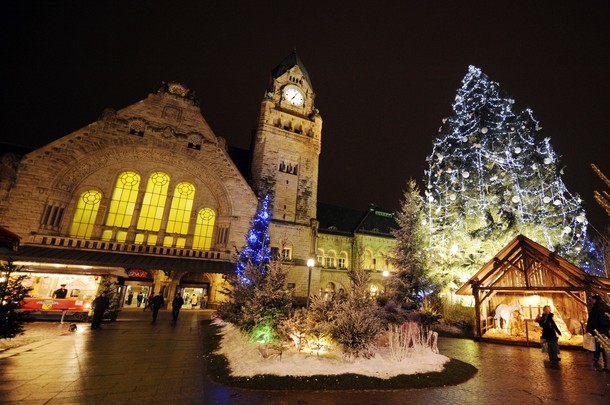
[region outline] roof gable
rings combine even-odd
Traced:
[[[479,290],[504,289],[548,290],[553,289],[563,290],[584,289],[590,285],[600,288],[606,288],[603,280],[588,274],[581,269],[537,243],[522,235],[516,237],[485,265],[465,284],[458,290],[457,294],[468,295],[472,293],[472,285],[476,284]]]
[[[372,205],[365,211],[351,209],[318,202],[317,213],[319,224],[319,229],[321,232],[345,234],[349,235],[360,234],[367,234],[388,237],[393,237],[391,231],[398,228],[393,213],[381,209]]]
[[[298,56],[295,49],[293,52],[286,57],[284,59],[279,65],[274,68],[271,74],[271,78],[275,79],[281,76],[295,66],[298,66],[303,76],[306,80],[313,91],[312,82],[306,69],[303,63]]]

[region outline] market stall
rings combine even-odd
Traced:
[[[588,316],[588,298],[594,294],[610,294],[610,283],[608,279],[589,275],[579,268],[535,242],[520,234],[514,239],[457,291],[457,294],[474,296],[475,308],[475,336],[480,339],[520,342],[539,342],[541,329],[535,321],[545,305],[549,305],[562,334],[559,344],[578,346],[582,345],[583,328]]]

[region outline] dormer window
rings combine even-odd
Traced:
[[[134,121],[130,123],[129,130],[129,134],[138,136],[143,137],[145,128],[145,126],[144,122],[140,121]]]
[[[196,134],[192,134],[188,136],[187,143],[187,148],[195,150],[201,150],[202,138],[200,135]]]

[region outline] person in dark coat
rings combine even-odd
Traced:
[[[607,335],[610,329],[610,320],[606,315],[606,313],[610,313],[610,308],[599,295],[596,295],[591,298],[594,303],[589,313],[589,316],[587,322],[587,332],[594,336],[596,331],[601,334]],[[596,338],[595,341],[595,351],[593,356],[593,360],[597,365],[601,357],[603,361],[603,367],[600,362],[599,364],[601,368],[608,371],[608,366],[606,352]]]
[[[107,298],[108,291],[103,291],[100,296],[99,296],[92,302],[93,312],[93,316],[91,324],[91,329],[96,329],[101,328],[101,324],[103,317],[104,312],[108,309],[110,305],[110,301],[108,297]]]
[[[131,305],[132,303],[133,297],[133,293],[134,292],[130,291],[127,298],[127,305]]]
[[[154,292],[150,292],[152,293],[147,297],[145,299],[145,304],[143,310],[144,311],[148,308],[152,308],[152,304],[154,300]]]
[[[62,299],[66,298],[67,294],[66,284],[61,284],[59,289],[55,290],[53,293],[52,298]]]
[[[176,293],[175,297],[172,302],[172,313],[173,323],[176,323],[177,320],[179,315],[179,312],[181,308],[184,304],[184,300],[179,293]]]
[[[536,320],[542,328],[542,333],[541,338],[546,340],[548,345],[548,353],[550,361],[558,361],[562,360],[558,357],[559,351],[558,342],[558,338],[557,334],[562,335],[554,320],[553,321],[553,316],[549,305],[543,307],[543,314],[537,316]]]
[[[156,322],[157,316],[160,308],[164,306],[165,304],[163,297],[160,293],[153,297],[150,305],[152,310],[152,318],[153,318],[152,322]]]
[[[144,298],[142,291],[140,291],[137,295],[136,299],[137,301],[137,307],[140,307]]]

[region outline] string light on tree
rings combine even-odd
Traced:
[[[271,214],[269,210],[269,195],[266,195],[261,203],[260,207],[251,222],[251,225],[246,238],[246,244],[239,253],[236,265],[236,272],[239,282],[246,284],[252,283],[252,275],[247,270],[249,266],[259,272],[261,277],[265,277],[266,267],[270,261],[271,257],[269,226],[271,219]]]
[[[502,92],[498,83],[492,81],[478,68],[470,66],[453,103],[453,115],[443,120],[443,124],[433,142],[432,152],[427,159],[425,202],[430,243],[431,272],[445,276],[445,286],[469,277],[518,234],[523,234],[581,266],[587,267],[582,247],[587,245],[587,219],[579,197],[569,193],[561,178],[562,172],[559,159],[551,146],[549,138],[540,139],[541,128],[530,109],[514,112],[514,101]]]

